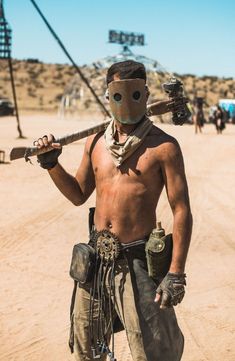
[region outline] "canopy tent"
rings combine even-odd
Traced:
[[[219,105],[225,110],[229,112],[229,114],[230,118],[235,119],[235,99],[220,99],[219,101]]]
[[[157,60],[151,59],[143,55],[134,54],[129,48],[124,48],[124,50],[118,54],[113,56],[108,56],[104,58],[98,60],[94,62],[93,63],[92,65],[97,68],[107,68],[111,66],[114,63],[127,60],[133,60],[144,64],[146,68],[147,71],[155,72],[160,73],[167,73],[166,69],[160,64]]]

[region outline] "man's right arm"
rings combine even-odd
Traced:
[[[71,201],[74,205],[78,206],[84,203],[89,197],[95,189],[95,182],[94,175],[91,162],[89,150],[91,142],[91,137],[89,137],[86,142],[82,160],[80,165],[77,171],[76,176],[69,174],[58,162],[51,168],[47,168],[50,176],[57,187],[64,196]],[[34,144],[38,143],[39,148],[45,147],[51,145],[56,149],[60,147],[57,143],[53,143],[53,139],[48,135],[48,140],[44,139],[43,143],[38,141]],[[44,153],[46,157],[47,153]]]
[[[48,169],[49,174],[57,188],[58,188],[63,195],[75,205],[78,206],[83,204],[89,197],[93,191],[95,187],[91,187],[86,185],[84,181],[83,186],[83,187],[79,184],[78,180],[74,176],[70,174],[62,167],[60,163],[58,163],[55,167],[49,170]],[[87,182],[91,182],[89,179]]]
[[[178,97],[180,98],[168,99],[160,100],[156,102],[147,105],[147,116],[153,116],[162,115],[169,112],[178,112],[182,111],[182,110],[188,102],[188,98],[184,97]]]

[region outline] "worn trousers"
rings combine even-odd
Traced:
[[[139,247],[139,252],[130,250],[126,250],[125,255],[120,259],[116,260],[114,276],[115,290],[115,304],[112,304],[113,319],[118,316],[124,326],[133,361],[180,361],[183,351],[184,339],[178,324],[173,307],[166,309],[160,309],[159,304],[154,302],[157,285],[148,275],[146,262],[143,256],[144,249]],[[86,287],[82,287],[78,285],[77,288],[73,312],[74,350],[74,356],[76,361],[93,361],[91,349],[89,330],[89,319],[90,297],[89,291]],[[94,332],[96,332],[97,326],[97,318],[99,305],[97,300],[95,300],[93,317],[94,323]],[[106,355],[102,355],[100,359],[102,361],[106,360]],[[111,336],[110,332],[105,338],[109,340]],[[109,319],[109,313],[106,314],[108,325]]]

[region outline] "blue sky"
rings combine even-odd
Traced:
[[[141,0],[120,0],[116,1],[96,0],[36,0],[38,5],[78,65],[88,64],[100,58],[110,55],[115,55],[121,50],[120,45],[108,44],[108,31],[111,29],[144,33],[147,45],[143,47],[132,47],[133,51],[157,60],[169,71],[182,74],[191,73],[199,76],[208,75],[214,75],[235,78],[235,0],[229,0],[199,0],[195,1],[177,0]],[[33,6],[30,0],[4,0],[5,15],[13,30],[13,43],[12,56],[19,59],[36,58],[48,63],[69,63],[59,46],[52,37]]]

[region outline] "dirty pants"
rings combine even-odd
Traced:
[[[123,257],[116,260],[115,269],[115,305],[113,305],[113,315],[119,317],[125,329],[133,361],[180,361],[183,352],[184,340],[178,325],[173,307],[166,309],[160,309],[159,304],[154,302],[157,285],[148,275],[145,257],[145,252],[143,247],[135,247],[135,250],[127,249]],[[77,289],[73,313],[74,329],[74,356],[76,361],[93,361],[89,338],[89,313],[90,299],[89,290],[78,286]],[[98,308],[98,302],[96,299],[94,311],[94,329],[96,329],[95,324],[97,320]],[[103,361],[106,360],[107,355],[102,355],[99,360]],[[108,340],[112,335],[108,335]]]

